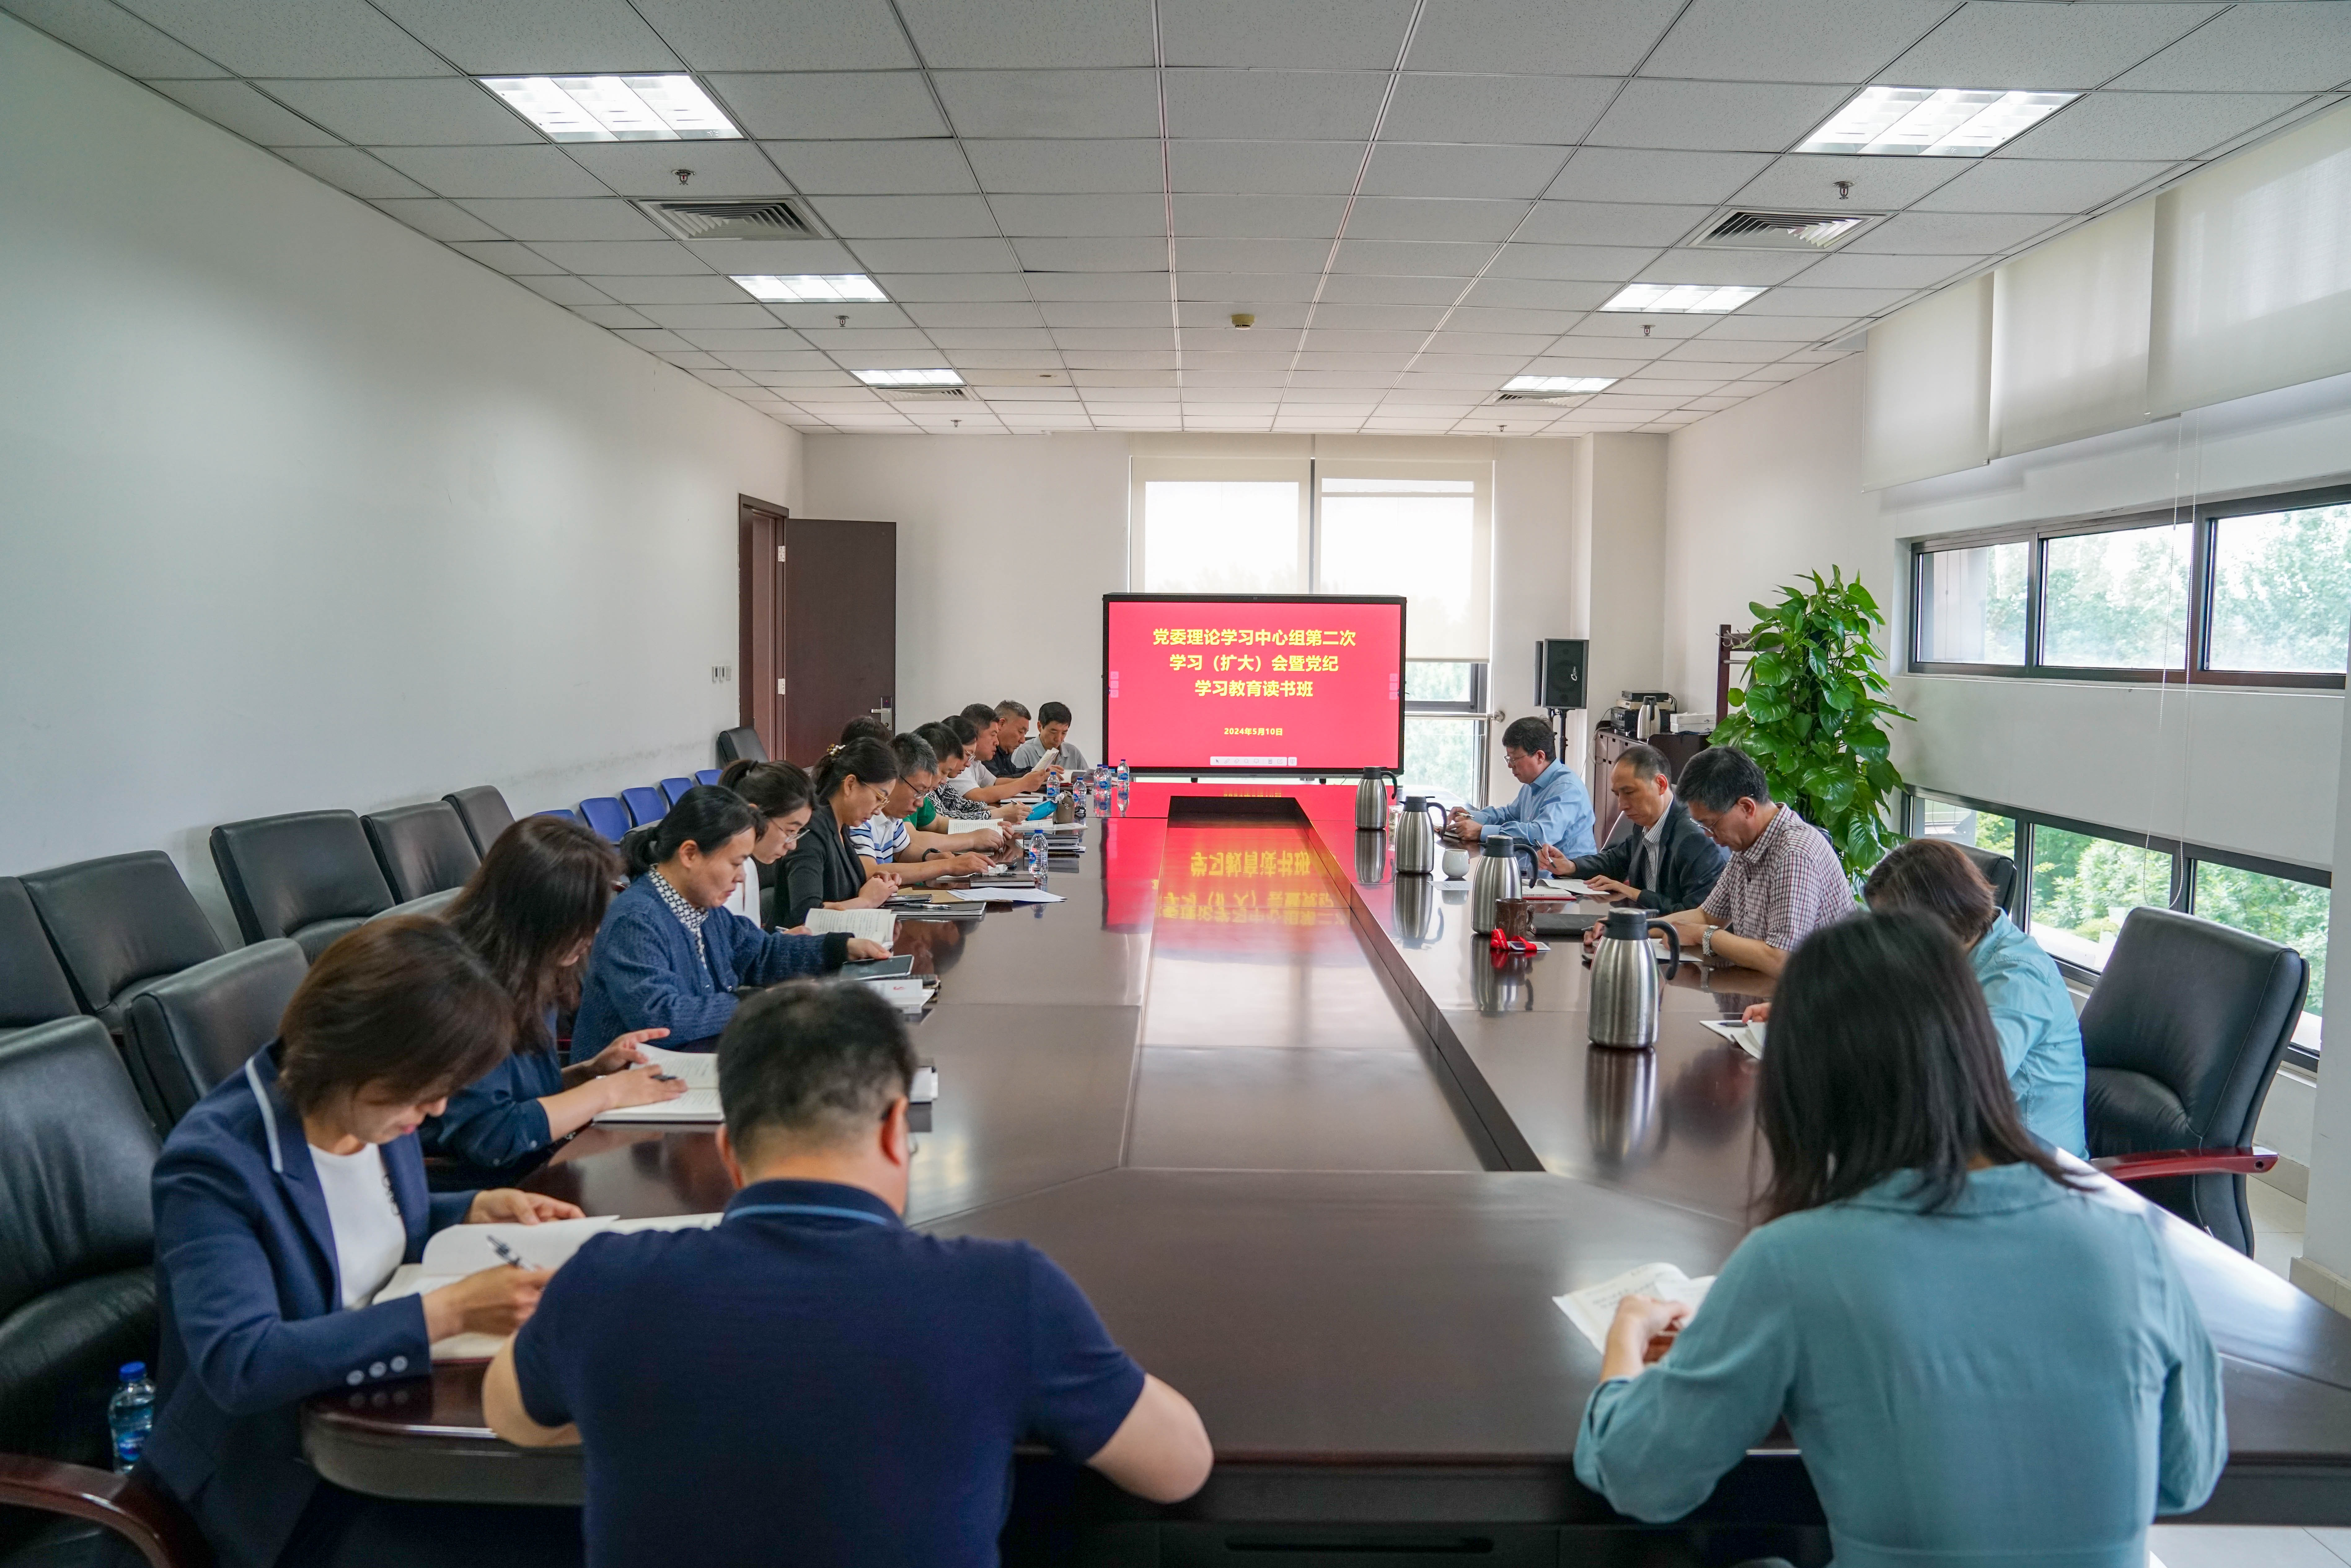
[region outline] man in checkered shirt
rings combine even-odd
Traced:
[[[1762,770],[1750,757],[1733,747],[1703,749],[1685,766],[1677,786],[1693,818],[1708,835],[1731,853],[1711,893],[1698,908],[1665,917],[1677,929],[1686,950],[1696,949],[1708,959],[1777,975],[1791,951],[1813,930],[1856,913],[1856,903],[1838,854],[1824,834],[1787,805],[1772,802]]]

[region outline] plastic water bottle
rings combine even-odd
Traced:
[[[1131,771],[1127,760],[1122,757],[1117,767],[1117,780],[1120,790],[1123,793],[1131,785]]]
[[[113,1452],[113,1469],[119,1473],[129,1473],[140,1460],[152,1423],[155,1392],[143,1362],[132,1362],[119,1369],[120,1385],[109,1402],[107,1412]]]
[[[1042,879],[1047,868],[1047,835],[1041,828],[1031,832],[1028,840],[1027,855],[1029,871]]]

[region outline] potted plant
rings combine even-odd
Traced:
[[[1776,607],[1754,602],[1746,685],[1729,691],[1729,711],[1711,735],[1714,743],[1738,745],[1762,768],[1775,800],[1787,803],[1828,834],[1848,873],[1858,876],[1902,839],[1886,816],[1888,800],[1903,789],[1903,779],[1888,759],[1889,737],[1881,720],[1913,718],[1884,698],[1889,688],[1874,637],[1886,623],[1873,597],[1858,580],[1847,583],[1834,567],[1828,580],[1809,573],[1810,591],[1790,584]]]

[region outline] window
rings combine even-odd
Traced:
[[[1405,664],[1405,746],[1402,785],[1405,794],[1436,795],[1449,803],[1474,804],[1484,800],[1488,665],[1482,661],[1410,661]]]
[[[2048,826],[2035,826],[2031,841],[2032,866],[2028,902],[2031,933],[2052,956],[2092,971],[2102,969],[2125,917],[2134,906],[2170,906],[2174,859],[2169,853],[2111,839]]]
[[[2323,1013],[2330,895],[2329,888],[2224,864],[2200,861],[2196,866],[2192,906],[2195,913],[2218,923],[2294,947],[2304,956],[2311,968],[2305,1006],[2305,1028],[2297,1030],[2297,1042],[2316,1045],[2315,1021]]]
[[[2017,822],[2013,818],[1980,811],[1973,808],[1929,798],[1922,799],[1918,836],[1946,840],[2015,859]]]
[[[1483,658],[1488,651],[1487,566],[1475,479],[1468,477],[1322,477],[1321,481],[1316,525],[1315,592],[1401,594],[1407,596],[1406,625],[1411,652],[1416,655]]]
[[[1299,537],[1301,486],[1295,480],[1145,480],[1143,488],[1147,528],[1144,535],[1142,591],[1276,594],[1300,592],[1305,577]]]
[[[1922,542],[1914,548],[1911,671],[2343,689],[2346,646],[2351,648],[2351,490],[2336,489],[2211,506],[2186,522],[2168,513],[2106,527],[2048,525],[1996,537]]]

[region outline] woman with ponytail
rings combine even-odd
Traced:
[[[742,796],[762,821],[743,880],[726,907],[765,928],[768,924],[762,912],[762,890],[777,884],[776,864],[794,848],[812,814],[814,792],[807,773],[794,763],[781,760],[761,761],[740,758],[722,770],[719,784]]]
[[[723,907],[741,882],[763,819],[742,797],[720,786],[700,786],[686,791],[661,820],[629,834],[622,845],[631,884],[612,901],[596,939],[573,1035],[580,1040],[608,1040],[636,1030],[666,1029],[672,1048],[706,1048],[734,1015],[739,986],[764,987],[789,978],[834,972],[846,959],[887,957],[878,944],[837,934],[817,936],[767,932]]]
[[[851,831],[879,810],[900,776],[899,765],[890,745],[866,737],[834,745],[818,768],[812,781],[817,803],[808,828],[783,863],[777,916],[786,925],[800,925],[813,908],[850,909],[877,907],[898,891],[898,880],[885,873],[868,876],[851,840]]]

